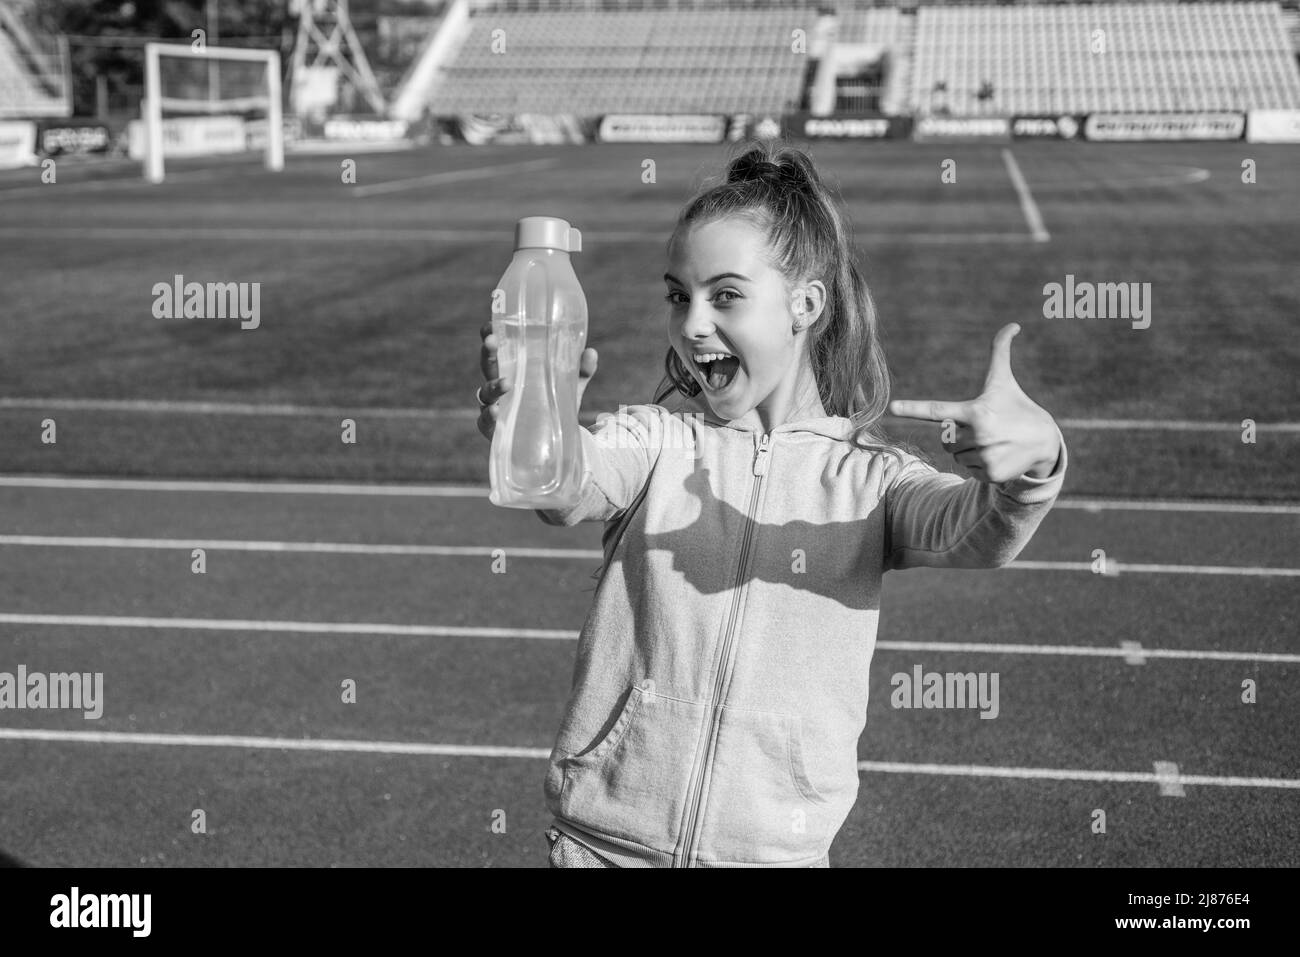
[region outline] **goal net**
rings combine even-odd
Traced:
[[[144,141],[142,147],[145,178],[156,184],[164,180],[164,159],[168,157],[218,155],[264,149],[266,167],[275,172],[283,169],[283,129],[281,95],[280,58],[277,51],[226,47],[150,43],[145,46],[145,85],[142,105]]]

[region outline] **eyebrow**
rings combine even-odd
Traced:
[[[711,285],[719,280],[733,277],[748,282],[753,282],[750,278],[738,273],[732,272],[723,272],[705,281],[704,285]],[[670,274],[666,273],[664,275],[665,281],[670,281],[679,285],[687,285]]]

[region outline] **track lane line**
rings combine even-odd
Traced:
[[[0,547],[58,547],[188,551],[197,548],[214,551],[392,556],[474,556],[492,558],[499,549],[512,557],[595,560],[604,558],[601,550],[500,546],[451,546],[399,544],[257,540],[232,540],[91,536],[13,535],[0,534]],[[1202,575],[1257,577],[1300,577],[1300,568],[1136,563],[1113,561],[1118,573]],[[996,570],[1093,572],[1091,562],[1016,560]]]
[[[31,741],[49,743],[224,748],[348,753],[550,759],[551,748],[438,744],[410,742],[333,739],[302,739],[258,736],[181,734],[138,732],[74,731],[40,729],[0,729],[0,741]],[[1040,780],[1136,783],[1162,785],[1168,777],[1152,772],[1137,772],[872,761],[857,761],[858,771],[870,773],[891,773]],[[1300,789],[1300,779],[1235,776],[1192,775],[1179,772],[1177,779],[1180,784],[1189,785],[1281,789]]]
[[[129,479],[94,477],[22,475],[0,475],[0,488],[39,488],[43,489],[209,493],[331,495],[417,497],[488,498],[489,487],[482,485],[432,484],[351,483],[251,480]],[[1112,510],[1167,512],[1215,512],[1245,514],[1277,514],[1300,515],[1300,504],[1290,502],[1272,503],[1099,499],[1079,499],[1063,498],[1054,503],[1053,509]]]
[[[0,409],[147,413],[156,414],[238,415],[277,417],[362,417],[416,419],[477,419],[478,411],[471,408],[370,407],[316,406],[291,403],[255,403],[226,401],[80,398],[64,396],[28,397],[0,397]],[[1064,429],[1110,431],[1241,432],[1240,422],[1187,420],[1063,418],[1057,422]],[[1300,422],[1265,422],[1255,424],[1256,433],[1300,433]],[[882,422],[897,425],[915,425],[915,421],[892,416],[882,416]],[[581,423],[596,423],[599,413],[584,412],[579,415]]]
[[[576,641],[581,632],[569,629],[558,629],[417,625],[364,622],[327,622],[138,616],[74,615],[16,613],[0,613],[0,624],[46,627],[76,627],[122,629],[163,629],[179,631],[209,631],[368,636],[498,638]],[[876,641],[876,650],[978,653],[1118,658],[1124,659],[1133,656],[1131,648],[1117,647],[992,643]],[[1142,647],[1144,658],[1282,663],[1300,663],[1300,654],[1239,651],[1164,649]]]

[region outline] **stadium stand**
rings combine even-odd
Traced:
[[[539,0],[479,0],[457,24],[462,30],[423,100],[434,114],[539,112],[776,113],[806,106],[813,74],[806,55],[791,51],[791,31],[798,26],[814,36],[820,12],[838,16],[835,42],[879,46],[887,55],[882,92],[871,100],[886,114],[1002,115],[1015,113],[1280,109],[1300,109],[1300,75],[1290,32],[1295,28],[1277,2],[1054,4],[882,4],[853,0],[821,5],[749,5],[706,2],[664,11],[645,3],[618,10],[605,3],[542,5]],[[494,38],[506,42],[505,53],[493,51]],[[1105,52],[1093,52],[1100,30]]]
[[[1275,3],[1127,4],[1002,7],[998,8],[922,7],[919,11],[911,101],[916,112],[961,115],[1111,111],[1240,110],[1262,108],[1300,109],[1300,76],[1279,6]],[[1093,52],[1096,42],[1104,43],[1104,52]]]
[[[12,8],[6,4],[0,4],[0,118],[55,117],[72,115],[69,92],[65,77],[66,49],[59,49],[52,43],[43,43],[30,33]]]
[[[489,12],[471,14],[469,32],[432,99],[433,113],[484,112],[566,112],[584,114],[615,112],[777,112],[797,106],[808,58],[791,51],[791,31],[798,27],[811,32],[817,14],[812,10],[678,10],[667,16],[660,11],[581,12]],[[493,53],[493,30],[504,30],[507,54]]]

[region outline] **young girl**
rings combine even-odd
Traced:
[[[828,848],[857,799],[857,745],[865,720],[883,572],[908,567],[996,567],[1010,562],[1024,547],[1061,488],[1067,459],[1054,419],[1021,391],[1009,367],[1014,323],[997,333],[982,395],[968,402],[893,402],[892,414],[944,422],[946,448],[971,474],[964,482],[891,445],[875,428],[887,405],[888,379],[869,290],[854,261],[847,218],[805,153],[775,142],[744,144],[720,182],[685,207],[667,247],[666,384],[653,404],[627,406],[581,434],[587,468],[578,505],[537,513],[550,525],[604,521],[604,563],[593,606],[579,638],[572,689],[545,779],[552,866],[828,867]],[[489,326],[484,326],[480,429],[490,439],[502,393]],[[584,351],[578,401],[596,368],[595,349]],[[656,403],[674,392],[685,398],[673,412]]]

